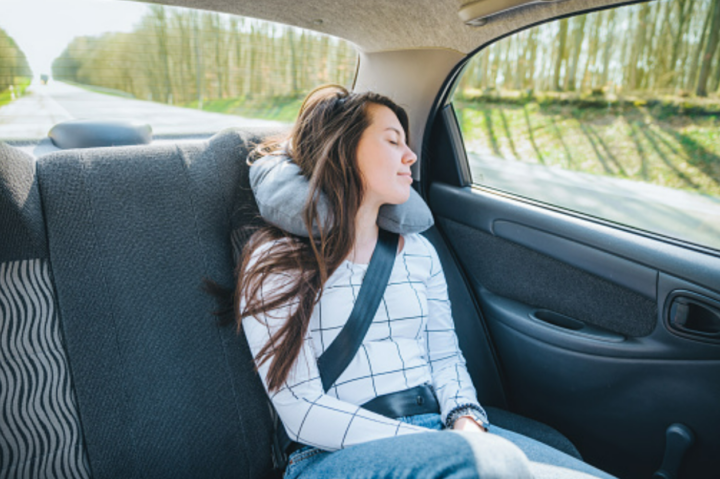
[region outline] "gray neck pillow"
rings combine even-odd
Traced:
[[[295,235],[308,237],[302,214],[305,201],[309,194],[309,183],[302,173],[300,167],[286,155],[269,155],[254,161],[250,168],[249,177],[251,186],[262,217],[269,223]],[[418,193],[412,187],[408,201],[399,205],[386,204],[380,208],[377,223],[382,229],[401,234],[420,233],[434,225],[432,214],[427,205]],[[325,196],[321,194],[318,204],[318,213],[323,224],[328,217],[329,209]],[[317,225],[313,225],[313,236],[318,234]]]

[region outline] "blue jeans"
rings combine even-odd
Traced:
[[[480,440],[492,439],[499,444],[507,442],[493,438],[483,438],[484,433],[418,433],[363,443],[330,453],[311,446],[304,446],[291,454],[283,479],[310,478],[407,478],[428,479],[443,478],[462,479],[493,477],[526,477],[538,479],[583,478],[597,477],[604,479],[611,479],[611,476],[585,463],[547,445],[513,432],[491,425],[488,432],[508,440],[516,446],[508,445],[513,451],[508,455],[503,456],[502,447],[498,448],[493,444],[492,454],[488,455],[487,447],[478,454],[478,448],[470,443]],[[444,429],[439,414],[425,414],[400,418],[401,421],[436,430]],[[507,467],[510,461],[524,463],[519,468]],[[502,468],[496,467],[503,462]]]

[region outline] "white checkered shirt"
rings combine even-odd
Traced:
[[[324,292],[311,317],[307,334],[298,359],[281,389],[268,395],[290,438],[298,442],[331,451],[372,440],[429,430],[382,416],[358,407],[375,397],[429,383],[434,387],[441,409],[442,421],[455,409],[472,404],[481,411],[455,332],[444,274],[436,250],[428,240],[419,234],[406,235],[403,250],[396,257],[388,285],[369,330],[356,355],[328,392],[324,393],[316,360],[333,341],[349,317],[368,266],[344,261],[328,280]],[[285,322],[293,303],[262,317],[244,319],[243,328],[254,356],[269,339],[270,335]],[[284,275],[276,275],[264,282],[263,289],[283,287],[288,282]],[[264,385],[269,366],[269,360],[259,370]],[[256,259],[268,247],[262,247],[255,254]]]

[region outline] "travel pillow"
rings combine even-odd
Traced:
[[[269,155],[254,161],[250,168],[249,177],[251,186],[262,217],[265,221],[293,234],[306,237],[308,236],[303,219],[302,211],[309,192],[309,184],[298,165],[285,155]],[[427,230],[435,223],[427,205],[417,192],[411,187],[409,200],[399,205],[386,204],[380,207],[377,223],[382,229],[401,234],[418,233]],[[319,219],[324,223],[328,215],[328,205],[325,196],[321,194],[318,204]],[[318,235],[317,225],[313,225],[313,234]]]

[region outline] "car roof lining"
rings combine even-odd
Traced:
[[[360,51],[369,52],[425,48],[447,48],[467,54],[484,44],[511,31],[548,19],[569,14],[576,11],[591,10],[628,2],[613,0],[578,0],[531,5],[499,14],[482,27],[465,26],[458,13],[461,7],[470,2],[463,0],[367,0],[360,2],[354,0],[246,0],[161,0],[153,3],[228,13],[270,21],[303,28],[345,39],[355,45]],[[514,3],[507,0],[484,0],[497,4],[497,8]]]

